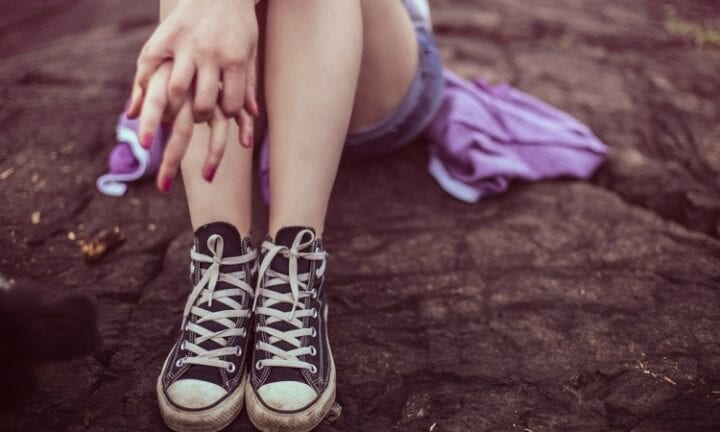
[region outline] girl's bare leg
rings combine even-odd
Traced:
[[[251,204],[252,150],[239,145],[239,130],[235,124],[231,124],[229,139],[224,156],[212,183],[208,183],[202,176],[202,167],[206,157],[210,133],[207,125],[195,125],[192,140],[181,165],[193,229],[211,222],[227,222],[235,226],[243,237],[249,235],[251,226]]]
[[[227,222],[235,226],[243,237],[250,233],[251,221],[251,195],[252,150],[240,145],[238,127],[231,121],[228,141],[224,156],[211,183],[204,179],[202,170],[210,140],[210,128],[204,124],[195,124],[192,139],[181,165],[193,230],[205,224],[213,222]],[[161,19],[165,18],[177,4],[179,0],[161,0]]]
[[[196,243],[191,251],[193,288],[186,304],[180,334],[164,363],[156,385],[159,408],[164,422],[174,430],[219,430],[229,424],[240,412],[243,406],[245,365],[248,361],[248,340],[245,336],[250,328],[252,299],[245,291],[252,282],[251,262],[255,259],[254,252],[246,250],[238,240],[249,234],[251,217],[251,181],[252,151],[240,145],[238,126],[231,122],[225,153],[211,184],[204,178],[202,172],[211,138],[210,128],[203,124],[191,125],[192,137],[181,164],[187,197]],[[177,4],[179,0],[161,0],[161,16],[164,20]],[[235,226],[241,237],[237,237],[228,226],[212,222],[226,222]],[[197,229],[209,223],[207,229]]]
[[[255,299],[256,344],[253,351],[253,365],[246,390],[246,407],[250,420],[262,431],[312,430],[331,409],[335,397],[336,377],[327,331],[328,304],[325,285],[325,254],[320,243],[302,227],[310,227],[321,237],[329,198],[351,119],[359,125],[376,120],[395,109],[409,87],[416,68],[417,47],[407,14],[399,1],[377,0],[269,0],[266,24],[264,83],[269,126],[271,195],[269,232],[276,244],[265,247],[260,266],[258,295]]]
[[[418,65],[418,45],[414,28],[406,8],[398,1],[363,0],[361,3],[363,16],[363,46],[362,63],[350,125],[353,128],[370,125],[395,110],[398,104],[406,94],[415,75]]]
[[[287,1],[270,0],[267,21],[267,43],[265,51],[265,85],[270,137],[270,179],[271,197],[269,231],[273,237],[280,227],[295,225],[311,226],[321,237],[328,203],[349,124],[359,126],[370,123],[391,112],[401,100],[409,87],[417,66],[417,44],[413,28],[407,13],[400,1],[364,0],[299,0]]]

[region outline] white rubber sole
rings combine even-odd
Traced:
[[[195,411],[187,411],[174,406],[167,398],[163,390],[161,376],[157,379],[156,388],[160,412],[165,424],[174,431],[179,432],[216,432],[222,430],[232,423],[242,410],[243,406],[247,375],[245,372],[237,389],[220,403],[208,409]]]
[[[328,386],[315,403],[302,411],[290,413],[279,413],[264,406],[252,386],[249,379],[246,385],[247,412],[250,420],[255,426],[263,432],[309,432],[321,423],[333,406],[336,395],[336,377],[334,361],[330,350],[331,365]]]

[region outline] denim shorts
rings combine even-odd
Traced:
[[[419,47],[419,57],[418,69],[409,90],[394,112],[371,125],[353,129],[348,132],[344,149],[344,157],[353,160],[372,158],[386,154],[396,150],[418,138],[432,122],[441,104],[444,89],[443,66],[439,51],[435,40],[430,30],[417,26],[416,31]]]

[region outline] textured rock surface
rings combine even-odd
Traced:
[[[340,418],[319,428],[323,431],[621,431],[718,430],[720,423],[720,232],[720,78],[720,46],[699,47],[664,28],[670,10],[656,1],[532,0],[434,0],[436,29],[448,64],[466,76],[481,74],[493,80],[506,80],[569,111],[590,124],[613,149],[612,157],[590,184],[562,181],[514,186],[508,194],[470,207],[443,194],[425,172],[425,155],[420,142],[380,162],[342,167],[330,212],[326,237],[331,256],[331,335],[339,373]],[[2,9],[0,55],[0,173],[6,173],[0,181],[0,273],[44,287],[49,297],[68,292],[85,292],[97,298],[104,348],[95,356],[40,369],[41,390],[21,411],[0,416],[0,431],[153,431],[164,429],[154,399],[154,381],[175,333],[187,290],[187,250],[191,235],[181,187],[163,197],[148,183],[133,187],[125,199],[106,198],[94,191],[94,180],[103,170],[116,116],[126,95],[136,53],[151,28],[155,5],[145,2],[52,0],[24,2]],[[68,231],[80,237],[118,223],[129,241],[95,264],[84,264]],[[718,26],[720,6],[712,0],[674,1],[676,14],[699,25]],[[229,430],[251,430],[244,414]],[[263,222],[264,208],[256,208],[256,219]]]

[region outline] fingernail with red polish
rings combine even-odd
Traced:
[[[168,177],[164,177],[161,182],[161,188],[162,192],[169,192],[170,189],[172,185],[172,179]]]
[[[215,176],[216,172],[216,167],[211,166],[206,168],[205,172],[204,177],[208,182],[212,182]]]
[[[142,143],[143,147],[147,149],[150,149],[152,145],[153,141],[153,134],[151,133],[147,133],[143,136]]]

